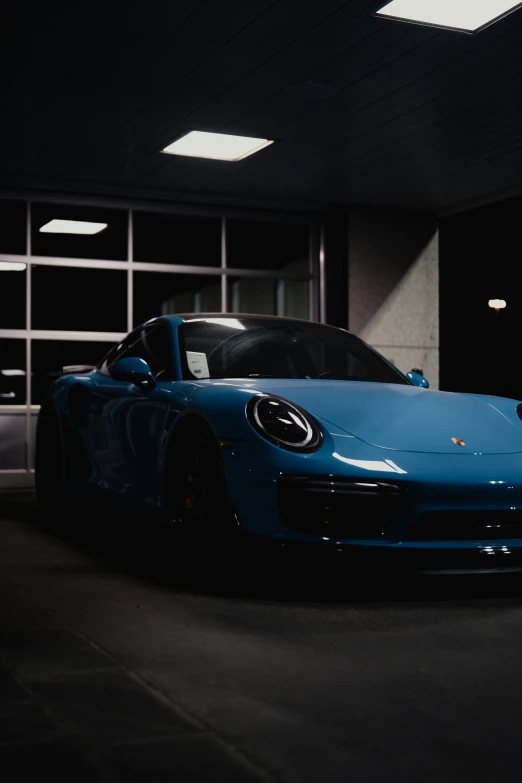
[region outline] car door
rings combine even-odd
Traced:
[[[141,505],[152,505],[157,501],[159,483],[158,462],[160,449],[171,400],[169,392],[172,379],[172,354],[168,326],[160,321],[132,332],[119,346],[112,351],[97,377],[91,393],[89,413],[89,429],[91,452],[97,471],[97,483],[124,498],[131,499]],[[157,382],[155,389],[145,390],[135,385],[113,379],[110,375],[110,366],[120,358],[138,356],[148,363]]]

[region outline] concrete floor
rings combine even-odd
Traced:
[[[0,494],[0,773],[4,782],[17,781],[168,781],[287,781],[291,783],[410,781],[519,781],[522,762],[522,579],[489,577],[369,580],[366,584],[348,582],[341,564],[317,571],[312,564],[290,567],[256,562],[224,566],[219,562],[195,562],[176,556],[154,530],[110,525],[100,518],[94,531],[76,531],[73,518],[68,533],[43,529],[31,494]]]

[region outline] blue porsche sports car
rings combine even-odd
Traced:
[[[522,563],[522,404],[512,399],[430,390],[424,377],[415,371],[404,375],[369,345],[345,330],[300,320],[237,314],[192,314],[154,318],[134,330],[94,367],[67,367],[49,390],[38,419],[35,474],[41,508],[54,514],[63,504],[80,503],[84,494],[155,512],[175,530],[190,530],[216,541],[238,533],[252,541],[306,542],[363,555],[405,558],[418,570],[518,569]]]

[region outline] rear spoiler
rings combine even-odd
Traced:
[[[86,373],[94,371],[96,367],[92,365],[72,365],[68,366],[62,366],[62,375],[77,374]]]

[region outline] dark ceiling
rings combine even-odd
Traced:
[[[121,0],[29,3],[3,0],[0,30],[1,87],[0,188],[47,188],[66,191],[189,201],[316,209],[351,203],[381,204],[450,212],[522,193],[522,9],[475,36],[378,19],[372,14],[385,3],[362,0],[264,0]],[[162,155],[158,150],[193,128],[273,138],[276,143],[237,164]]]

